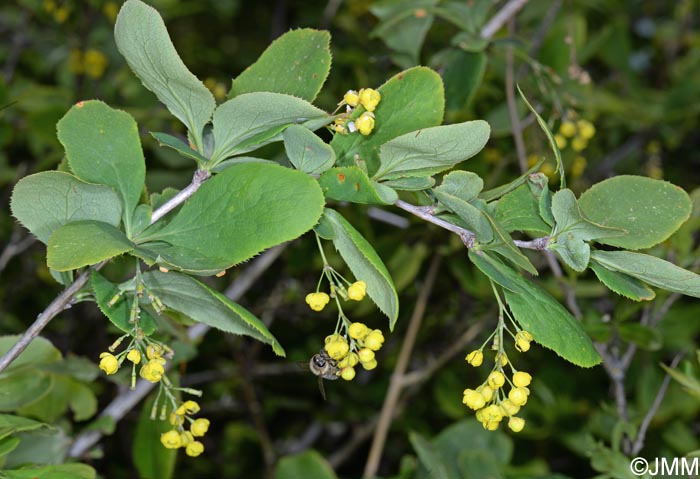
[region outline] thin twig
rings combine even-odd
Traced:
[[[528,0],[510,0],[507,4],[502,7],[483,27],[480,34],[481,38],[485,39],[489,39],[495,35],[503,26],[510,19],[522,8],[524,7]]]
[[[31,235],[28,235],[23,238],[21,236],[21,231],[18,227],[13,233],[8,243],[0,255],[0,272],[2,272],[12,258],[22,253],[35,242],[35,238]]]
[[[268,250],[254,260],[233,282],[227,290],[228,296],[231,300],[236,301],[245,293],[262,274],[279,256],[286,246],[284,244]],[[134,390],[125,389],[101,412],[100,417],[110,417],[115,423],[120,420],[140,402],[156,385],[141,379]],[[101,431],[88,431],[78,435],[70,448],[69,457],[79,457],[86,453],[90,448],[98,442],[102,435]],[[188,329],[188,336],[190,340],[195,341],[201,338],[211,328],[201,322]],[[165,366],[169,369],[173,365],[172,361]]]
[[[319,29],[328,29],[330,26],[333,19],[336,15],[339,8],[343,0],[329,0],[325,8],[324,9],[321,21],[319,24]]]
[[[556,18],[558,12],[562,5],[562,0],[554,0],[551,4],[532,40],[530,48],[528,52],[529,57],[534,58],[540,50],[549,31]],[[524,62],[518,71],[516,77],[518,81],[526,74],[530,66],[529,62]]]
[[[555,255],[552,251],[545,251],[544,254],[547,262],[565,296],[566,303],[573,316],[580,320],[583,316],[582,312],[577,302],[575,289],[571,287],[571,285],[567,283],[564,277],[563,271]]]
[[[402,389],[402,378],[407,369],[420,326],[422,322],[429,297],[435,282],[440,263],[440,256],[436,255],[431,262],[426,278],[416,302],[401,348],[382,408],[364,471],[363,477],[368,478],[374,477],[377,473],[391,423],[394,410]]]
[[[630,451],[630,456],[635,456],[640,452],[643,447],[646,434],[649,426],[652,420],[659,408],[667,390],[671,379],[671,377],[667,372],[654,400],[641,423],[634,443]],[[669,367],[672,369],[676,368],[684,355],[682,353],[675,356]]]
[[[525,146],[519,116],[515,94],[514,67],[514,49],[513,45],[509,45],[506,49],[505,58],[505,90],[509,117],[512,135],[515,143],[519,167],[522,174],[528,170]],[[515,37],[515,23],[512,17],[508,22],[509,36]]]
[[[104,261],[86,270],[66,289],[55,298],[44,311],[40,313],[32,325],[24,332],[20,338],[0,359],[0,372],[9,366],[27,347],[31,342],[46,326],[55,316],[68,307],[73,297],[77,293],[86,285],[92,270],[98,270],[107,263]],[[209,177],[209,173],[197,170],[193,177],[192,183],[170,200],[157,209],[152,215],[151,224],[182,203],[192,196]]]

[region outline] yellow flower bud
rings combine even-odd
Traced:
[[[140,371],[140,376],[150,382],[155,383],[159,382],[162,378],[165,371],[163,366],[158,360],[152,360],[147,363],[143,365]]]
[[[523,406],[526,404],[528,395],[524,388],[516,387],[510,390],[508,394],[508,398],[514,405],[519,406]]]
[[[362,348],[357,352],[360,362],[364,363],[369,362],[375,359],[375,355],[374,351],[368,348]]]
[[[488,385],[484,385],[477,388],[477,390],[484,398],[486,402],[490,402],[494,395],[494,389],[492,388]]]
[[[348,329],[348,333],[352,339],[364,339],[370,332],[369,328],[364,324],[359,322],[355,322],[350,325]],[[352,286],[349,288],[352,289]],[[350,293],[350,289],[348,292]]]
[[[502,366],[506,366],[508,363],[508,358],[506,354],[507,353],[498,353],[496,356],[496,363],[501,365]]]
[[[489,374],[487,380],[488,384],[491,388],[495,390],[501,387],[505,382],[505,378],[503,374],[499,371],[494,371]]]
[[[117,372],[119,365],[117,358],[113,354],[106,352],[100,353],[100,359],[99,368],[104,371],[107,375],[111,375]]]
[[[343,99],[349,106],[354,107],[358,105],[360,101],[360,97],[357,91],[353,90],[348,90],[345,94],[343,98]]]
[[[184,422],[184,416],[176,411],[172,411],[169,417],[169,421],[171,425],[176,426],[181,426]]]
[[[200,437],[205,435],[208,430],[210,423],[209,419],[203,418],[198,418],[190,425],[190,430],[193,436]]]
[[[567,141],[565,137],[561,135],[555,133],[554,138],[555,142],[557,146],[560,150],[564,149],[567,145]]]
[[[466,406],[474,410],[478,410],[484,407],[486,402],[483,396],[478,392],[471,389],[464,390],[463,402]]]
[[[484,409],[484,419],[489,422],[500,422],[503,417],[503,414],[499,406],[493,404]]]
[[[534,340],[533,336],[527,331],[525,330],[520,330],[516,335],[516,339],[521,338],[528,342],[530,342]]]
[[[362,365],[365,370],[372,370],[376,368],[377,367],[377,363],[376,359],[371,360],[373,361],[363,362]]]
[[[319,292],[317,293],[311,293],[307,294],[305,300],[311,309],[315,311],[322,311],[329,302],[330,298],[328,294],[323,292]]]
[[[483,362],[483,355],[482,351],[478,350],[475,350],[471,352],[465,357],[465,359],[468,363],[474,367],[479,367]]]
[[[508,423],[508,427],[514,432],[519,432],[523,429],[525,424],[525,420],[519,417],[511,417]]]
[[[573,150],[577,152],[584,150],[587,146],[588,141],[585,139],[581,137],[577,136],[572,140],[571,145]]]
[[[171,430],[161,434],[161,439],[160,437],[161,442],[166,448],[171,449],[175,449],[181,447],[182,443],[180,435],[177,430]]]
[[[520,406],[515,406],[510,399],[504,399],[499,405],[503,411],[507,416],[512,416],[516,414],[520,410]]]
[[[344,358],[348,354],[349,350],[349,346],[347,342],[343,340],[337,340],[329,342],[325,345],[325,349],[328,354],[332,359],[336,360],[340,360]]]
[[[577,122],[577,126],[579,131],[579,136],[585,140],[590,140],[595,134],[596,130],[592,123],[587,120],[583,119]]]
[[[366,294],[366,290],[367,286],[365,282],[360,280],[361,281],[357,281],[348,287],[348,295],[349,299],[356,301],[360,301],[364,298]]]
[[[341,369],[347,367],[354,367],[359,362],[359,358],[356,352],[350,352],[347,356],[338,362],[338,365]]]
[[[365,347],[370,349],[374,351],[378,351],[382,346],[385,340],[384,336],[380,330],[374,330],[365,337],[364,342]]]
[[[518,387],[524,387],[528,386],[531,382],[532,378],[530,374],[522,371],[514,372],[513,379],[513,384]]]
[[[370,134],[374,128],[375,122],[374,114],[370,112],[364,112],[360,117],[355,120],[355,127],[362,135],[366,136]]]
[[[188,431],[184,431],[180,433],[181,445],[181,447],[184,447],[195,440],[192,433]]]
[[[363,107],[369,112],[373,112],[381,99],[381,94],[377,91],[370,88],[361,89],[359,93],[359,100]]]
[[[356,373],[354,368],[352,367],[344,367],[341,371],[341,376],[343,379],[347,381],[351,381],[355,377]]]
[[[133,363],[135,364],[139,364],[141,360],[141,356],[140,352],[136,349],[132,349],[128,352],[127,357],[127,359]]]
[[[151,344],[147,346],[146,353],[148,359],[150,360],[161,357],[163,353],[163,347],[157,344]]]
[[[483,423],[484,428],[490,431],[494,431],[498,429],[500,422],[501,421],[490,421]]]
[[[523,339],[517,339],[515,345],[516,349],[520,352],[527,352],[530,348],[530,342],[526,341]]]
[[[196,457],[200,455],[204,450],[204,447],[202,443],[198,441],[194,441],[186,445],[186,454],[191,457]]]
[[[573,122],[569,121],[566,121],[562,122],[559,129],[559,133],[565,137],[569,138],[574,136],[575,135],[577,130],[576,126]]]

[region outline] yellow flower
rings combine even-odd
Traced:
[[[526,341],[522,339],[517,339],[515,345],[516,349],[520,352],[527,352],[530,348],[530,342]]]
[[[350,352],[347,356],[338,362],[338,366],[341,368],[349,367],[353,367],[359,362],[359,358],[358,354],[354,352]]]
[[[557,146],[560,150],[564,149],[567,145],[567,141],[565,137],[559,134],[555,134],[554,137],[555,142]]]
[[[463,394],[463,403],[468,407],[474,410],[478,410],[484,407],[486,402],[482,394],[478,392],[471,389],[466,389]]]
[[[374,351],[378,351],[382,346],[385,340],[381,330],[375,329],[367,335],[367,336],[364,340],[365,347],[370,349]]]
[[[525,388],[519,387],[515,387],[510,390],[508,394],[508,398],[514,405],[518,406],[522,406],[526,404],[528,395]]]
[[[343,379],[347,381],[351,381],[355,377],[356,373],[354,368],[352,367],[344,367],[341,371],[341,376]]]
[[[330,298],[328,294],[323,292],[318,292],[316,293],[311,293],[307,294],[305,300],[311,309],[315,311],[322,311],[329,302]]]
[[[348,287],[348,295],[349,299],[356,301],[361,301],[365,297],[367,285],[364,281],[360,280],[361,281],[357,281]]]
[[[577,126],[579,131],[579,135],[585,140],[590,140],[595,134],[596,130],[592,123],[584,119],[582,119],[577,122]]]
[[[467,355],[465,359],[468,363],[474,367],[479,367],[483,362],[483,355],[482,351],[478,350],[474,350]]]
[[[188,400],[182,404],[182,406],[185,410],[187,414],[195,414],[199,412],[200,411],[200,407],[198,403],[197,402],[192,400]]]
[[[505,352],[501,353],[499,351],[496,356],[495,361],[498,365],[499,362],[501,366],[504,366],[508,364],[508,358],[506,353]]]
[[[109,19],[111,23],[115,23],[117,15],[118,15],[119,7],[116,2],[108,1],[103,7],[103,12],[108,19]]]
[[[163,353],[163,347],[157,344],[151,344],[147,346],[146,353],[148,359],[150,360],[161,357]]]
[[[531,382],[532,378],[530,374],[526,372],[522,371],[516,371],[513,376],[513,384],[518,387],[524,387],[528,386]]]
[[[172,411],[169,417],[169,421],[171,425],[176,426],[181,426],[184,422],[184,415],[182,414],[178,411]]]
[[[365,370],[372,370],[376,368],[377,367],[377,363],[376,359],[374,359],[372,360],[367,362],[363,362],[362,365]]]
[[[84,52],[83,62],[85,74],[93,78],[99,78],[103,75],[108,63],[106,56],[101,52],[95,49],[89,49]]]
[[[117,358],[113,354],[106,352],[100,353],[100,359],[99,368],[104,371],[107,375],[111,375],[117,372],[119,365]]]
[[[494,389],[493,389],[488,385],[483,385],[476,389],[484,398],[485,401],[488,402],[493,398],[494,394]]]
[[[574,136],[575,135],[577,130],[576,126],[573,122],[569,121],[563,121],[560,126],[559,131],[559,133],[565,137],[569,138]]]
[[[136,349],[133,349],[128,352],[127,357],[128,360],[135,364],[139,364],[141,360],[141,356],[140,352]]]
[[[349,106],[354,107],[358,105],[360,101],[360,98],[358,92],[354,90],[348,90],[345,94],[343,98],[343,99]]]
[[[508,426],[509,428],[516,433],[522,431],[522,428],[523,430],[525,424],[525,420],[521,418],[517,417],[512,417],[509,419]]]
[[[540,155],[533,153],[527,156],[527,164],[528,168],[535,166],[540,159]]]
[[[368,348],[362,348],[357,352],[360,362],[364,363],[372,361],[375,359],[375,355],[374,351]]]
[[[159,382],[164,374],[165,371],[163,365],[156,359],[150,361],[143,366],[140,371],[140,376],[150,382],[155,383]]]
[[[182,442],[180,434],[174,429],[161,434],[161,439],[160,437],[161,442],[166,448],[171,449],[175,449],[181,447]]]
[[[193,436],[200,437],[205,435],[208,430],[210,423],[209,419],[203,418],[198,418],[191,424],[190,429]]]
[[[572,140],[571,145],[573,150],[577,152],[579,152],[583,150],[587,147],[587,140],[580,136],[577,136]]]
[[[364,324],[359,322],[355,322],[350,325],[348,329],[348,333],[352,339],[364,339],[370,332],[369,328]]]
[[[181,447],[183,447],[194,441],[194,437],[192,433],[188,431],[184,431],[180,433],[181,445]]]
[[[364,112],[360,117],[355,120],[355,126],[360,133],[365,136],[369,135],[373,130],[375,125],[375,121],[374,114],[370,112]]]
[[[503,374],[499,371],[492,371],[489,375],[487,379],[488,384],[491,388],[495,390],[501,387],[505,382],[505,378]]]
[[[349,346],[346,340],[341,337],[341,339],[327,343],[325,346],[325,350],[332,359],[337,360],[341,360],[348,354],[349,350]]]
[[[520,411],[520,406],[515,406],[510,399],[506,399],[502,401],[499,405],[503,411],[504,411],[506,416],[512,416],[516,414]]]
[[[204,450],[204,447],[202,443],[198,441],[194,441],[186,445],[186,454],[191,457],[196,457],[200,455]]]
[[[361,89],[359,93],[359,100],[363,107],[369,112],[373,112],[381,99],[381,94],[377,91],[370,88]]]

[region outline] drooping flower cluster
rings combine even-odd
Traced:
[[[382,346],[385,340],[382,332],[378,329],[371,330],[364,323],[354,322],[348,326],[343,334],[335,333],[326,337],[324,349],[332,359],[338,361],[338,367],[341,368],[340,376],[347,381],[353,380],[356,374],[355,367],[359,362],[365,370],[375,369],[377,365],[375,354]]]
[[[110,352],[104,352],[100,354],[100,359],[99,368],[108,375],[113,375],[118,371],[125,359],[132,363],[132,389],[135,385],[136,375],[136,366],[140,364],[144,355],[148,360],[141,367],[139,371],[139,376],[153,383],[161,381],[165,372],[166,357],[171,357],[173,352],[168,346],[152,339],[141,335],[133,338],[127,348],[116,355],[112,354],[125,338],[131,336],[127,334],[118,339],[108,348]]]
[[[493,347],[496,352],[494,360],[494,366],[484,382],[475,389],[468,388],[463,391],[463,404],[475,411],[476,418],[488,430],[497,430],[503,419],[508,418],[508,427],[515,432],[519,432],[525,427],[525,420],[516,415],[527,402],[530,392],[529,388],[532,378],[529,373],[522,371],[517,371],[512,365],[502,346],[502,330],[507,330],[501,320],[499,326],[487,342],[496,334]],[[514,336],[516,350],[520,352],[528,351],[533,338],[529,332],[519,329]],[[483,344],[480,349],[474,350],[468,353],[465,358],[466,362],[474,367],[480,367],[484,362]],[[506,386],[510,386],[507,393]],[[510,371],[511,377],[507,377]]]
[[[375,127],[375,117],[374,112],[381,99],[381,94],[376,90],[369,88],[363,88],[358,91],[348,89],[338,107],[346,106],[346,111],[335,119],[334,123],[330,128],[337,133],[344,134],[358,132],[365,136],[369,135]],[[362,106],[365,111],[361,113],[359,117],[350,120],[356,106]]]
[[[210,421],[205,418],[201,418],[193,419],[191,416],[200,412],[200,407],[198,403],[189,399],[183,403],[177,408],[170,413],[169,422],[174,428],[162,434],[161,435],[161,442],[165,447],[170,449],[185,448],[185,452],[188,456],[195,457],[199,456],[204,450],[203,444],[199,441],[195,439],[204,436],[209,429]],[[189,424],[189,430],[185,429],[188,422]]]

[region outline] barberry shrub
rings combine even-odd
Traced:
[[[518,413],[527,402],[533,375],[517,369],[518,356],[538,344],[579,367],[590,368],[602,359],[578,320],[537,281],[532,255],[553,254],[574,273],[591,269],[602,285],[633,301],[650,301],[656,288],[700,298],[700,276],[663,259],[639,251],[662,243],[691,216],[691,200],[684,190],[667,182],[629,174],[604,180],[577,196],[567,185],[560,151],[568,145],[577,153],[596,132],[592,124],[582,120],[563,122],[555,135],[535,110],[531,109],[551,147],[559,186],[553,192],[539,160],[522,176],[490,189],[464,162],[480,152],[489,140],[490,125],[480,119],[444,125],[445,95],[441,77],[428,67],[410,67],[379,85],[349,85],[335,112],[326,112],[313,104],[330,70],[329,33],[310,29],[292,30],[273,42],[260,58],[233,81],[227,98],[220,103],[181,61],[156,10],[139,0],[126,0],[115,22],[116,45],[135,75],[187,129],[186,138],[151,131],[159,144],[194,162],[193,183],[181,190],[147,191],[144,186],[146,167],[138,125],[132,116],[95,99],[77,102],[57,124],[57,134],[66,154],[60,169],[29,175],[17,183],[10,205],[15,218],[46,246],[46,263],[55,279],[94,303],[122,334],[95,361],[107,376],[127,370],[120,378],[133,389],[139,377],[159,389],[146,414],[165,425],[159,434],[161,446],[194,457],[207,453],[201,440],[210,427],[197,402],[184,396],[202,394],[195,389],[179,387],[169,368],[178,355],[162,326],[164,317],[177,317],[262,342],[284,357],[284,338],[276,338],[261,320],[203,280],[238,266],[271,247],[303,237],[316,240],[323,265],[317,288],[305,297],[309,308],[321,314],[330,303],[337,311],[336,326],[319,346],[334,363],[335,375],[351,382],[358,362],[367,370],[375,369],[385,334],[347,316],[342,305],[368,297],[388,320],[388,331],[393,330],[399,315],[398,295],[390,274],[371,243],[337,209],[341,202],[400,209],[456,234],[468,252],[462,253],[489,282],[499,311],[497,327],[465,359],[475,368],[492,359],[493,365],[481,385],[463,390],[463,402],[486,430],[496,430],[502,421],[516,434],[528,426]],[[79,393],[94,376],[56,374],[71,361],[39,337],[5,370],[2,382],[5,411],[17,413],[46,406],[30,402],[26,394],[55,380]],[[133,264],[132,276],[125,281],[100,273],[101,267],[118,256]],[[43,426],[41,422],[4,414],[6,437]],[[264,146],[277,142],[284,144],[285,162],[263,158]],[[88,466],[66,465],[45,468],[91,478]],[[330,264],[323,245],[332,245],[346,266]],[[36,376],[30,369],[50,364],[56,367]],[[17,338],[2,338],[5,351]],[[87,410],[71,402],[76,414]]]

